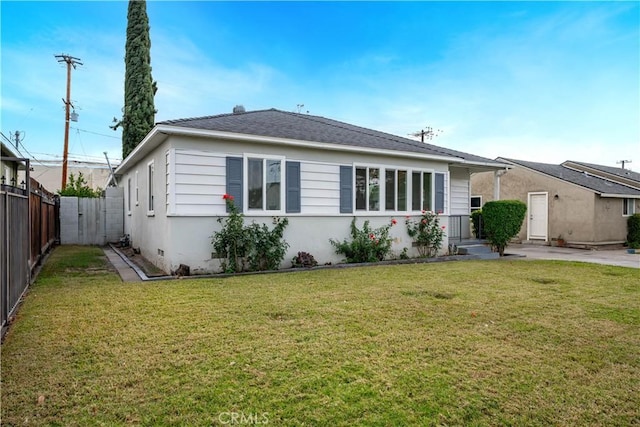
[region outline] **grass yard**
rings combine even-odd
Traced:
[[[638,270],[589,264],[543,261],[473,261],[338,269],[211,279],[124,283],[108,267],[100,248],[60,247],[51,255],[2,345],[1,412],[3,425],[221,425],[260,424],[292,426],[561,425],[627,426],[640,424],[640,281]]]

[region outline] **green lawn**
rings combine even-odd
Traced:
[[[99,248],[59,247],[54,251],[29,294],[2,346],[1,416],[5,425],[237,425],[251,422],[272,425],[342,426],[469,425],[640,425],[640,278],[637,270],[589,264],[540,261],[472,261],[337,269],[212,279],[124,283],[107,266]]]

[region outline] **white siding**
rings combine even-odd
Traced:
[[[339,186],[339,165],[334,165],[306,162],[301,162],[301,203],[302,213],[317,214],[339,214],[340,193]]]
[[[175,206],[169,208],[169,212],[175,215],[215,215],[224,211],[224,202],[221,196],[226,192],[225,169],[225,155],[201,151],[175,149],[175,163],[172,170],[174,177],[174,194]]]
[[[451,191],[450,204],[450,215],[469,215],[470,211],[469,202],[470,204],[469,181],[469,174],[464,170],[452,168],[450,177],[451,183],[450,187]]]

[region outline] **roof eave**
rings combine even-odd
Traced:
[[[175,126],[163,124],[155,127],[152,133],[161,133],[165,135],[174,135],[216,138],[231,141],[257,142],[297,147],[314,148],[321,150],[326,150],[359,153],[373,153],[397,157],[414,158],[428,160],[435,160],[454,164],[487,168],[491,170],[496,169],[503,169],[508,165],[496,162],[478,162],[464,159],[452,156],[437,155],[398,150],[370,149],[351,145],[333,144],[328,144],[317,142],[240,133]],[[138,149],[145,143],[147,139],[152,139],[150,134],[122,163],[128,162],[130,157],[134,157],[137,153]]]
[[[598,193],[600,197],[605,198],[621,198],[628,199],[626,198],[635,199],[640,199],[640,194],[633,195],[629,194],[624,194],[604,193]]]
[[[151,150],[144,148],[155,140],[159,143],[170,135],[215,138],[231,141],[236,141],[264,143],[327,150],[361,153],[371,153],[371,149],[349,145],[344,145],[332,143],[324,143],[291,139],[213,130],[158,124],[121,164],[116,170],[115,174],[121,174],[142,155]],[[481,162],[463,159],[459,157],[410,152],[411,151],[378,149],[375,153],[396,157],[414,158],[446,162],[450,164],[482,168],[488,170],[504,169],[509,165],[498,162]],[[164,135],[162,139],[158,141],[158,134]]]

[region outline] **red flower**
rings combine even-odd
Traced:
[[[424,219],[420,222],[422,222],[422,224],[427,224],[427,223],[426,219]]]
[[[223,199],[226,200],[233,201],[234,199],[234,197],[233,196],[226,193],[223,195]]]
[[[369,235],[369,238],[373,240],[374,238],[375,240],[375,236],[373,233]]]
[[[410,215],[407,215],[406,218],[407,220],[411,218]]]
[[[446,229],[446,226],[443,225],[441,228],[444,230]]]
[[[393,225],[397,224],[397,220],[396,219],[392,219],[391,221],[391,225]]]

